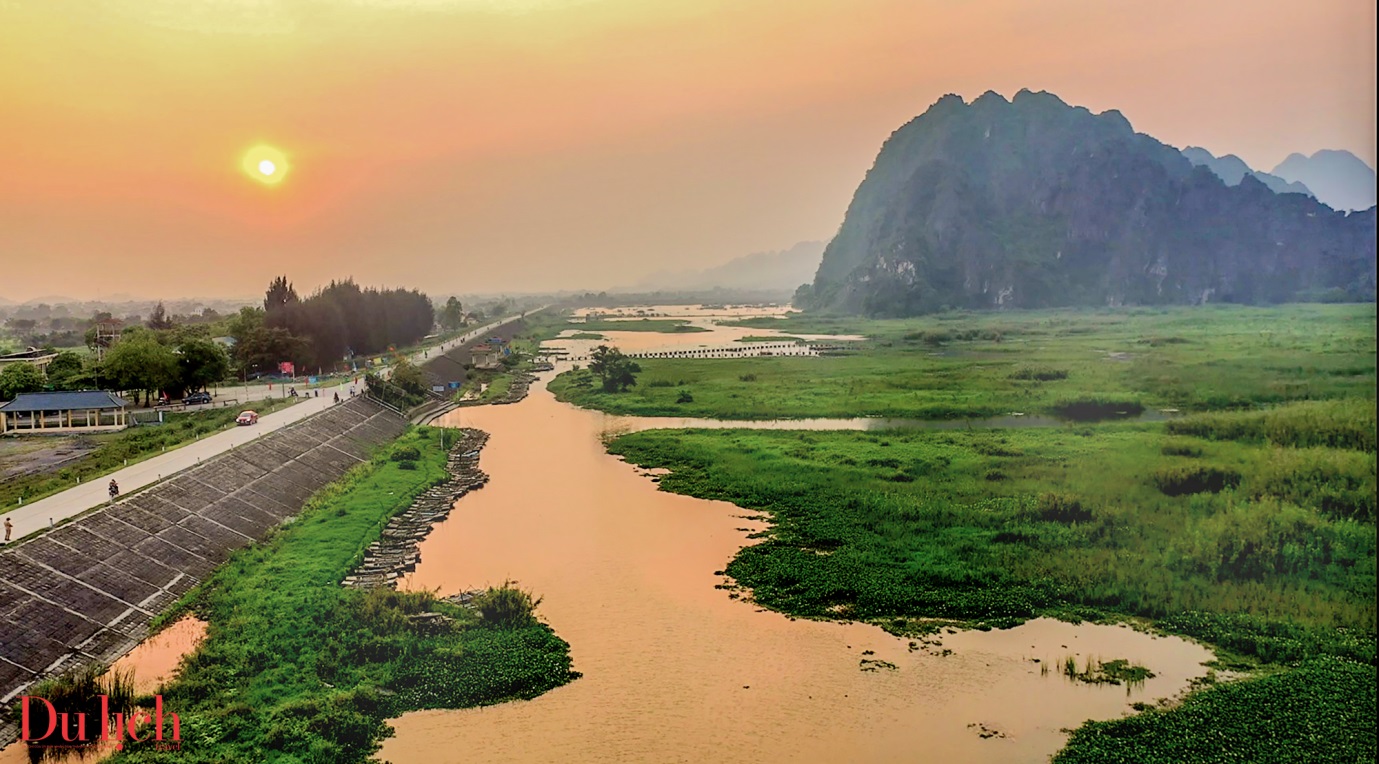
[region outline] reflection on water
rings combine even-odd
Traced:
[[[182,658],[192,652],[205,637],[207,624],[194,616],[186,615],[156,635],[147,639],[113,664],[111,670],[132,672],[137,693],[152,694],[173,678]]]
[[[421,544],[422,563],[404,586],[450,592],[513,579],[544,597],[540,613],[572,647],[573,662],[584,678],[532,700],[478,709],[412,712],[395,721],[396,736],[385,743],[381,756],[398,764],[453,762],[945,762],[1043,762],[1066,739],[1062,730],[1090,718],[1111,719],[1129,711],[1129,703],[1173,695],[1202,673],[1210,651],[1180,639],[1155,637],[1122,627],[1066,624],[1042,618],[1011,630],[944,634],[941,645],[919,650],[873,626],[794,620],[727,597],[716,574],[760,526],[733,505],[665,493],[636,468],[606,454],[599,437],[614,418],[561,404],[540,383],[517,405],[459,409],[437,424],[478,427],[492,435],[480,461],[492,482],[458,502],[455,512]],[[1139,688],[1072,683],[1040,671],[1041,664],[1071,655],[1129,659],[1156,674]]]
[[[111,669],[115,671],[127,671],[132,673],[136,694],[153,694],[174,677],[182,658],[192,652],[205,637],[207,623],[188,614],[159,633],[143,641],[130,652],[113,663]],[[89,764],[109,758],[113,753],[113,748],[100,748],[86,753],[74,752],[57,759],[49,759],[50,764],[74,764],[78,762]],[[0,750],[0,764],[29,764],[27,746],[22,742],[16,742]],[[33,734],[41,734],[40,729]]]

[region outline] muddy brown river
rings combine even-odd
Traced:
[[[1130,703],[1174,696],[1204,672],[1209,650],[1181,639],[1152,636],[1123,627],[1064,623],[1042,618],[1010,630],[943,634],[940,645],[920,650],[872,625],[798,621],[728,597],[716,575],[760,524],[742,518],[738,506],[660,492],[649,476],[605,452],[600,435],[651,426],[656,420],[623,420],[556,402],[542,380],[516,405],[459,409],[435,424],[481,428],[492,435],[480,461],[492,482],[459,501],[455,512],[421,544],[422,562],[405,586],[451,592],[514,580],[544,598],[538,612],[570,645],[579,680],[535,699],[478,709],[412,712],[394,721],[396,736],[386,741],[381,756],[397,764],[490,762],[1042,762],[1063,745],[1068,727],[1130,713]],[[1139,687],[1075,684],[1047,666],[1068,656],[1131,659],[1157,675]],[[862,659],[889,661],[895,668],[863,671]]]
[[[1064,743],[1068,727],[1130,713],[1130,703],[1174,696],[1204,672],[1210,651],[1186,640],[1148,635],[1123,627],[1036,620],[1006,631],[944,633],[937,644],[918,649],[874,626],[795,620],[728,597],[716,574],[760,526],[736,506],[660,492],[646,473],[604,452],[602,436],[665,426],[724,426],[732,423],[609,416],[560,404],[545,388],[546,374],[520,404],[459,409],[434,424],[480,428],[491,434],[480,463],[493,479],[484,489],[466,496],[421,545],[422,562],[404,586],[454,592],[512,580],[544,597],[538,613],[568,642],[582,678],[535,699],[478,709],[413,712],[393,721],[396,735],[385,743],[380,757],[398,764],[471,764],[475,762],[792,762],[1044,762]],[[133,670],[141,691],[152,691],[204,635],[204,623],[187,618],[147,641],[115,665]],[[1136,687],[1079,684],[1062,677],[1053,665],[1071,654],[1080,660],[1125,658],[1151,669],[1157,676]],[[692,313],[685,316],[714,332],[678,335],[617,331],[637,343],[723,341],[741,333]],[[844,429],[875,427],[869,420],[821,420],[751,426]],[[19,743],[0,751],[0,763],[27,760]],[[886,660],[896,668],[864,669],[863,660]]]

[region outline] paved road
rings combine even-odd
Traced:
[[[215,405],[224,405],[235,401],[256,400],[285,397],[288,389],[295,386],[304,393],[307,387],[304,381],[300,384],[282,383],[241,385],[220,387],[215,396]],[[515,315],[495,321],[448,340],[440,345],[424,348],[410,355],[409,360],[418,365],[438,355],[482,337],[506,324],[519,319],[521,315]],[[357,373],[350,381],[362,395],[364,371]],[[385,368],[378,371],[385,377],[389,374],[390,369]],[[328,381],[327,384],[333,388],[337,383]],[[192,407],[188,410],[194,410],[198,407]],[[530,315],[534,310],[523,315]]]
[[[320,388],[320,397],[309,397],[283,410],[262,416],[256,425],[239,427],[207,437],[32,503],[11,509],[2,515],[13,523],[12,541],[95,507],[108,500],[107,486],[110,479],[115,479],[124,494],[139,489],[239,445],[317,413],[333,405],[333,396],[337,393],[347,400],[352,382],[347,380],[334,386]],[[513,316],[478,328],[436,347],[420,351],[412,356],[414,360],[464,344],[521,317]],[[250,385],[248,389],[249,400],[260,400],[271,395],[267,385]],[[245,388],[225,389],[226,396],[244,398]],[[274,384],[272,393],[275,397],[282,394],[282,386]],[[357,392],[363,394],[362,377]]]

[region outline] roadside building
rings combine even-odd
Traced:
[[[57,392],[21,393],[13,400],[0,406],[0,434],[34,434],[120,430],[128,425],[127,401],[107,391],[65,391]]]
[[[472,363],[475,368],[488,370],[500,368],[499,350],[495,348],[475,348],[472,353]]]

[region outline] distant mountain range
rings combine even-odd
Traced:
[[[826,242],[808,241],[800,242],[785,250],[762,252],[741,256],[721,265],[707,269],[656,273],[635,284],[636,289],[682,290],[730,289],[760,291],[776,290],[788,293],[800,285],[811,280],[820,263]]]
[[[1337,210],[1366,210],[1376,205],[1376,171],[1350,152],[1342,150],[1321,150],[1308,157],[1298,153],[1292,154],[1272,170],[1272,174],[1287,180],[1305,184],[1319,200]]]
[[[881,315],[907,315],[958,307],[972,308],[1225,302],[1269,303],[1300,299],[1375,299],[1375,210],[1346,214],[1301,193],[1275,193],[1251,171],[1229,186],[1208,167],[1196,167],[1181,152],[1135,130],[1117,110],[1095,114],[1048,94],[1023,90],[1010,101],[991,91],[969,103],[950,94],[890,136],[853,198],[837,236],[828,244],[813,283],[796,293],[797,306]],[[1286,181],[1304,180],[1311,190],[1324,194],[1314,179],[1275,172]]]
[[[1255,171],[1233,153],[1218,158],[1205,149],[1198,147],[1189,147],[1182,150],[1182,154],[1194,165],[1205,166],[1220,178],[1229,186],[1238,186],[1245,176],[1250,175],[1276,193],[1300,193],[1316,197],[1304,183],[1292,182],[1273,174]]]

